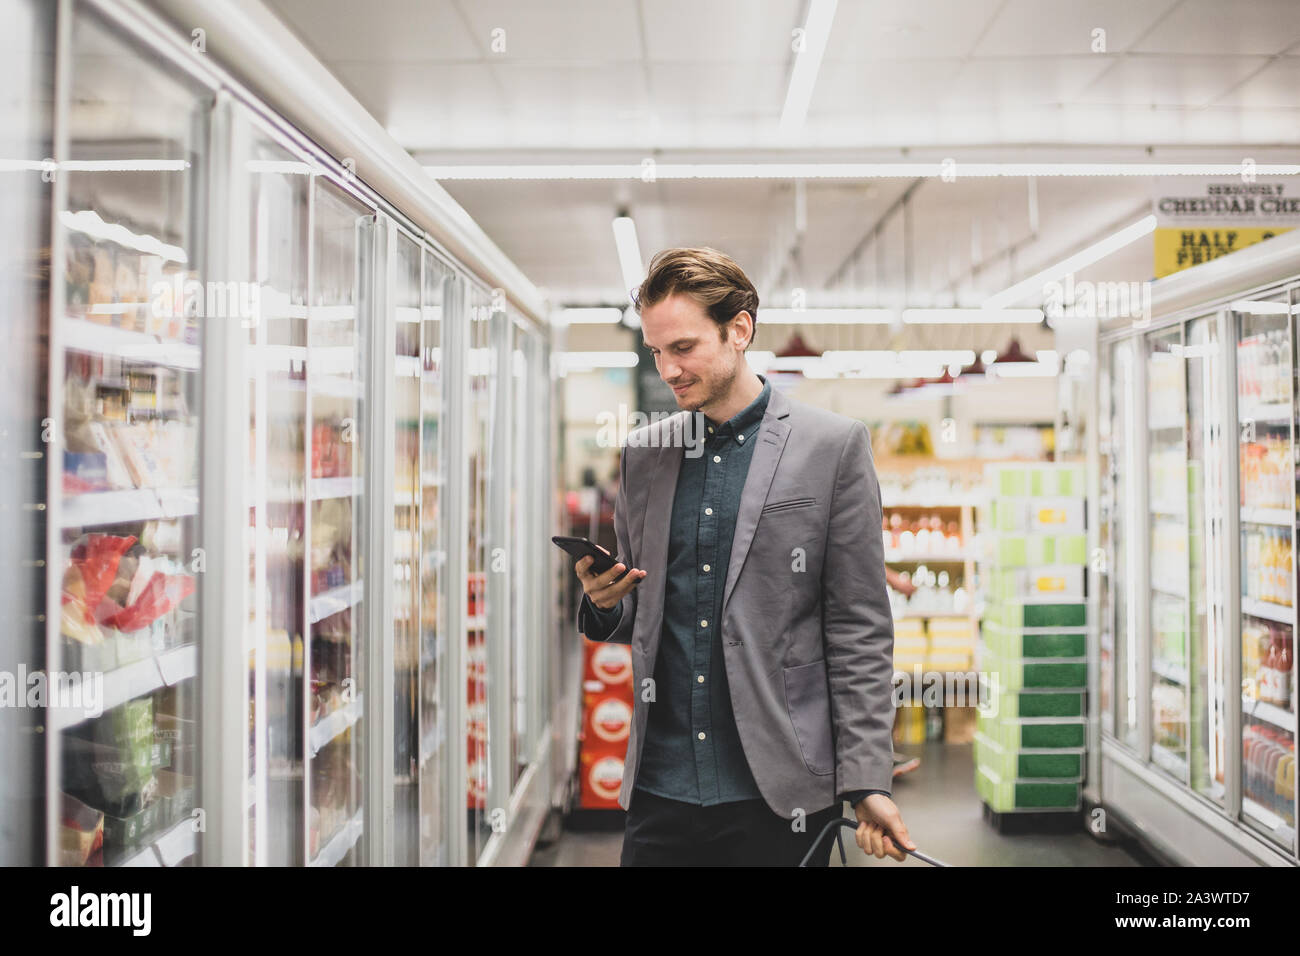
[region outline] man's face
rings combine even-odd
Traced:
[[[703,307],[686,295],[675,294],[658,303],[641,309],[642,338],[653,353],[661,379],[672,388],[680,409],[706,411],[730,393],[744,360],[742,343],[748,341],[749,332],[743,326],[743,320],[726,327],[727,341],[720,340],[719,328]]]

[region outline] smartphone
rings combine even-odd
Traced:
[[[576,558],[591,556],[595,559],[589,569],[592,573],[600,574],[613,568],[619,561],[618,557],[613,557],[584,537],[553,536],[552,541],[560,548]],[[629,572],[626,568],[615,580],[619,580]]]

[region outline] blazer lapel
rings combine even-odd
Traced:
[[[684,449],[682,438],[684,415],[674,415],[668,422],[668,435],[659,446],[643,517],[641,554],[637,565],[648,572],[645,581],[639,586],[637,624],[646,628],[647,661],[654,661],[662,628],[671,515]],[[642,625],[642,615],[647,615],[647,623]]]
[[[784,395],[773,387],[761,426],[756,438],[757,444],[754,450],[738,510],[725,587],[720,621],[725,620],[727,605],[749,551],[761,511],[764,506],[790,430],[788,422],[789,405]]]

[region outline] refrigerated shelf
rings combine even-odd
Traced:
[[[1294,527],[1296,523],[1296,516],[1294,512],[1281,508],[1241,507],[1241,518],[1244,523],[1289,527]]]
[[[350,583],[326,591],[312,597],[309,606],[309,618],[311,623],[318,623],[325,618],[359,604],[362,600],[364,591],[363,580],[359,579]]]
[[[62,528],[93,527],[191,516],[198,514],[199,496],[196,488],[159,489],[147,488],[83,493],[64,497],[61,524]]]
[[[102,710],[106,712],[131,700],[194,677],[197,673],[198,645],[188,644],[114,669],[103,675]],[[50,707],[48,720],[51,732],[65,730],[91,717],[81,709]]]
[[[1295,713],[1265,701],[1252,699],[1244,694],[1242,700],[1243,713],[1253,719],[1261,720],[1280,728],[1294,733],[1296,729],[1296,717]]]
[[[1238,423],[1243,424],[1251,422],[1266,424],[1280,424],[1285,425],[1290,423],[1292,414],[1291,408],[1289,403],[1258,405],[1248,409],[1243,407],[1239,412]]]
[[[1272,811],[1259,804],[1249,797],[1243,795],[1242,800],[1243,815],[1252,817],[1273,834],[1281,844],[1288,845],[1294,843],[1295,837],[1295,828],[1286,824],[1285,820]]]
[[[1249,599],[1243,595],[1241,599],[1241,605],[1242,613],[1248,615],[1280,623],[1289,624],[1293,623],[1295,615],[1294,608],[1270,602]]]
[[[357,723],[364,713],[363,702],[363,694],[358,693],[355,698],[336,710],[322,717],[311,726],[309,733],[309,740],[312,756],[316,755],[327,745]]]
[[[360,808],[320,850],[316,856],[308,865],[315,867],[334,867],[343,859],[356,843],[362,833],[363,821],[363,811]]]
[[[124,329],[83,319],[67,317],[64,322],[63,331],[66,348],[72,351],[110,356],[126,361],[172,368],[185,371],[197,370],[200,366],[200,350],[198,346],[144,332]]]
[[[310,500],[315,501],[337,498],[359,497],[363,491],[363,480],[361,476],[348,475],[335,477],[315,477],[310,479],[309,488]]]

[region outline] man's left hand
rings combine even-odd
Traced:
[[[883,794],[868,794],[854,808],[859,825],[856,831],[856,842],[863,851],[882,859],[887,855],[902,862],[907,855],[902,848],[915,851],[916,847],[911,840],[898,808],[889,797]]]

